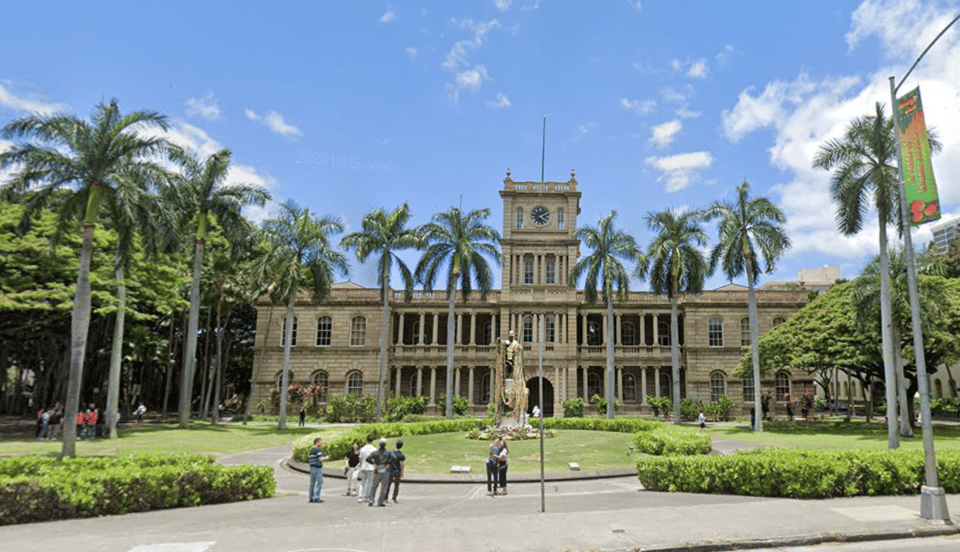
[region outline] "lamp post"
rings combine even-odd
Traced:
[[[891,96],[891,104],[896,138],[898,173],[898,190],[904,239],[904,251],[907,274],[916,368],[920,398],[921,425],[925,464],[925,484],[921,489],[921,518],[949,522],[950,520],[944,489],[939,486],[930,412],[929,380],[927,374],[919,305],[916,266],[911,234],[911,222],[909,218],[903,180],[899,121],[897,107],[897,91],[922,58],[933,45],[960,17],[959,14],[938,34],[917,59],[897,85],[894,75],[889,77]]]

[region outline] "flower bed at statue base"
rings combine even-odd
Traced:
[[[157,509],[222,503],[270,497],[275,493],[276,483],[271,466],[215,466],[213,456],[195,455],[139,455],[124,457],[92,457],[68,458],[60,462],[48,457],[19,457],[0,460],[0,525],[119,514]]]
[[[515,440],[540,439],[540,433],[537,428],[529,427],[515,427],[509,428],[487,427],[486,429],[478,431],[473,431],[466,434],[467,439],[478,440],[491,440],[499,436],[506,440]],[[552,438],[557,434],[551,430],[544,430],[544,438]]]
[[[638,462],[638,478],[647,490],[811,499],[860,496],[905,495],[919,493],[924,480],[924,451],[815,451],[799,449],[758,449],[729,456],[685,456],[646,458]],[[960,451],[938,451],[937,458],[940,485],[949,493],[960,493]]]

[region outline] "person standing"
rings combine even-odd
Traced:
[[[395,450],[392,452],[389,476],[389,480],[387,484],[385,496],[390,494],[390,487],[393,486],[392,501],[396,504],[399,490],[399,484],[404,470],[405,460],[405,456],[401,450],[403,446],[403,441],[398,439],[395,446]]]
[[[299,412],[299,419],[298,426],[300,427],[304,427],[305,425],[306,415],[306,411],[304,406],[301,406],[301,408]]]
[[[367,436],[367,444],[360,449],[360,493],[358,497],[358,502],[372,502],[370,492],[374,474],[375,466],[367,461],[368,457],[377,450],[372,444],[374,437],[372,434]]]
[[[389,475],[392,453],[386,449],[387,443],[386,438],[381,438],[379,442],[379,449],[372,453],[366,458],[366,462],[374,466],[374,477],[370,492],[370,501],[367,505],[373,507],[373,497],[377,497],[377,506],[381,507],[385,506],[386,490],[389,479]]]
[[[498,437],[489,445],[486,465],[487,475],[487,488],[489,497],[497,495],[498,481],[498,457],[500,453],[500,437]]]
[[[309,454],[310,480],[308,491],[309,503],[322,503],[321,495],[323,482],[323,476],[322,469],[324,461],[328,460],[328,457],[323,454],[322,447],[322,439],[318,437],[314,441],[314,445]]]
[[[143,417],[147,410],[144,404],[141,402],[138,407],[134,412],[137,417],[137,423],[142,425]]]
[[[356,472],[360,462],[360,442],[356,439],[346,457],[345,474],[347,481],[347,491],[344,496],[357,496],[357,483]]]
[[[705,416],[702,410],[699,413],[698,419],[701,430],[705,429]]]
[[[500,452],[497,457],[498,461],[497,465],[498,475],[498,479],[501,491],[500,495],[507,496],[507,466],[509,449],[506,441],[502,439]]]

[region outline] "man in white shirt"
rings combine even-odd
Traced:
[[[375,437],[372,434],[367,436],[367,444],[360,449],[360,492],[358,498],[358,502],[363,502],[372,503],[372,499],[370,495],[375,467],[374,465],[366,461],[368,456],[378,450],[372,443]]]

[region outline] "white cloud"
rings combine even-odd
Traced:
[[[498,108],[504,108],[509,107],[512,105],[509,99],[506,95],[502,93],[497,93],[495,101],[486,101],[487,105]]]
[[[513,0],[493,0],[493,3],[496,9],[502,12],[508,11],[510,7]]]
[[[457,22],[462,29],[466,29],[472,33],[471,38],[456,41],[440,66],[454,72],[454,80],[446,85],[449,99],[454,103],[459,102],[460,92],[464,90],[475,92],[479,89],[484,80],[489,80],[489,76],[484,65],[471,63],[468,57],[469,52],[480,48],[484,43],[486,35],[493,29],[501,26],[497,20],[475,22],[468,18]]]
[[[723,66],[728,60],[730,55],[734,50],[733,45],[725,45],[722,51],[715,55],[715,61],[718,66]]]
[[[384,24],[392,22],[396,19],[396,14],[392,6],[379,18],[379,22]]]
[[[627,0],[627,4],[632,8],[639,13],[642,9],[642,2],[639,0]]]
[[[37,114],[43,116],[49,116],[58,113],[68,111],[68,106],[60,103],[50,102],[35,98],[19,95],[9,88],[9,84],[0,82],[0,105],[25,114]]]
[[[674,140],[676,136],[682,129],[682,124],[680,120],[672,120],[652,127],[649,141],[660,147],[665,147],[671,144]]]
[[[200,117],[212,121],[218,120],[221,112],[218,101],[212,91],[200,98],[188,98],[186,101],[186,112],[189,116]]]
[[[578,125],[576,134],[575,134],[567,139],[566,142],[577,142],[592,132],[597,126],[594,122],[591,121],[584,124]]]
[[[661,97],[664,101],[674,103],[680,103],[684,102],[691,97],[694,91],[693,87],[689,84],[684,86],[677,90],[670,86],[663,89],[660,92]]]
[[[709,73],[709,70],[704,59],[700,59],[692,63],[686,75],[691,78],[703,79],[707,77]]]
[[[676,58],[675,58],[670,61],[670,67],[672,70],[676,72],[682,70],[683,64],[683,63],[680,59]]]
[[[458,89],[467,89],[475,92],[479,88],[483,81],[489,78],[484,65],[477,65],[476,67],[459,72],[455,75],[455,83]]]
[[[249,120],[261,123],[267,126],[270,130],[279,135],[292,138],[299,137],[303,135],[302,131],[296,126],[290,124],[285,121],[282,115],[275,111],[271,110],[264,115],[259,115],[251,109],[245,109],[245,115]]]
[[[417,49],[414,47],[409,47],[409,46],[404,48],[405,53],[412,59],[416,59],[418,54]]]
[[[830,172],[812,168],[812,162],[820,147],[828,140],[841,137],[852,119],[873,113],[876,101],[882,103],[889,114],[890,95],[888,78],[890,74],[902,75],[913,60],[954,15],[945,7],[922,6],[913,0],[882,2],[867,0],[855,11],[847,39],[852,48],[871,39],[890,49],[889,55],[894,56],[900,47],[910,54],[894,63],[895,69],[880,67],[872,74],[827,76],[816,80],[802,72],[793,78],[770,82],[760,90],[744,89],[733,108],[722,113],[722,129],[726,138],[734,142],[759,129],[770,133],[769,162],[785,176],[770,189],[788,219],[787,230],[793,243],[790,255],[813,252],[828,255],[856,269],[878,252],[878,221],[873,209],[866,213],[862,231],[854,236],[841,236],[834,221],[835,207],[830,194]],[[960,95],[955,88],[960,76],[960,38],[956,32],[946,34],[917,67],[911,78],[922,83],[923,103],[927,123],[937,132],[944,149],[932,159],[944,212],[957,212],[960,208],[960,167],[953,161],[960,156],[960,126],[949,123],[960,120]],[[920,248],[930,239],[928,224],[915,232],[914,244]],[[915,82],[908,82],[903,89],[913,88]]]
[[[643,162],[661,172],[656,181],[665,183],[665,191],[669,193],[679,191],[699,180],[699,171],[712,165],[713,159],[709,152],[699,151],[663,157],[648,157]]]
[[[527,12],[531,11],[535,11],[540,8],[541,0],[535,0],[525,4],[521,6],[521,11]]]
[[[656,100],[629,100],[625,98],[621,98],[620,104],[623,109],[642,115],[651,113],[657,106]]]
[[[679,107],[675,112],[677,116],[683,119],[699,118],[701,116],[701,112],[691,110],[685,107]]]

